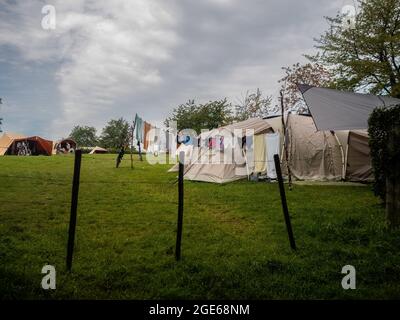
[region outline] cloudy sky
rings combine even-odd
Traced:
[[[67,136],[74,125],[78,124],[94,126],[100,130],[109,119],[123,117],[131,121],[137,112],[146,120],[161,123],[174,107],[192,98],[200,102],[227,97],[234,102],[244,96],[246,91],[260,88],[264,94],[277,96],[279,86],[277,82],[283,75],[281,67],[305,60],[301,54],[314,52],[312,39],[328,28],[323,16],[333,16],[345,6],[354,2],[343,0],[201,0],[62,0],[56,1],[28,0],[0,0],[0,96],[3,100],[0,116],[4,118],[3,130],[31,135],[40,135],[53,139]],[[47,27],[46,13],[41,13],[44,5],[53,5],[56,11],[55,29],[42,28],[42,21]]]

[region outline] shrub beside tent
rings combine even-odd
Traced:
[[[374,110],[369,119],[369,128],[371,152],[373,161],[373,166],[376,178],[374,182],[374,192],[384,200],[386,205],[386,214],[388,223],[391,228],[396,228],[400,226],[400,147],[399,143],[400,137],[400,105],[389,108],[378,108]]]

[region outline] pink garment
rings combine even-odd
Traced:
[[[210,138],[209,141],[209,145],[208,145],[210,149],[214,149],[216,146],[216,138]]]

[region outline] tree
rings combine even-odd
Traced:
[[[170,126],[172,121],[173,121],[177,122],[178,130],[186,129],[188,128],[192,128],[194,122],[196,121],[194,116],[198,109],[198,106],[196,105],[194,100],[190,100],[184,104],[182,104],[177,107],[173,109],[171,116],[165,119],[164,123],[167,127]]]
[[[271,106],[272,98],[271,96],[263,97],[261,92],[258,88],[255,93],[251,93],[247,92],[245,98],[239,104],[235,106],[235,115],[234,119],[238,121],[243,121],[250,118],[258,117],[263,118],[268,116],[268,115],[276,113],[274,109]]]
[[[177,121],[177,130],[188,129],[192,129],[199,133],[200,133],[202,129],[206,129],[210,130],[232,122],[232,110],[231,104],[227,102],[227,98],[222,100],[210,101],[204,104],[196,104],[194,100],[189,100],[187,103],[179,105],[178,107],[173,109],[172,115],[165,120],[165,125],[168,127],[171,121]]]
[[[129,125],[127,121],[121,118],[117,120],[110,120],[102,131],[100,139],[101,145],[106,148],[119,148],[128,144],[129,136]]]
[[[354,19],[354,24],[345,24],[346,15],[340,14],[333,18],[327,17],[330,28],[319,39],[315,39],[316,47],[322,51],[314,57],[309,57],[314,61],[318,61],[331,68],[335,76],[335,84],[337,88],[355,91],[362,90],[375,94],[386,94],[400,98],[400,0],[359,0],[359,10]]]
[[[69,136],[71,138],[80,146],[87,147],[93,147],[97,145],[98,141],[98,139],[96,135],[96,128],[87,126],[82,126],[76,125],[72,130]]]
[[[306,84],[321,87],[329,87],[332,81],[332,75],[325,67],[317,63],[308,63],[301,65],[300,63],[296,63],[291,66],[286,67],[282,67],[286,75],[278,81],[281,85],[281,92],[282,90],[285,109],[299,112],[303,112],[308,109],[296,84]]]

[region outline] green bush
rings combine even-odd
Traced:
[[[376,108],[371,115],[368,122],[369,143],[374,174],[375,178],[374,187],[375,194],[385,201],[386,191],[386,178],[396,179],[400,179],[399,174],[395,168],[397,163],[400,161],[400,105],[399,105],[388,108]]]

